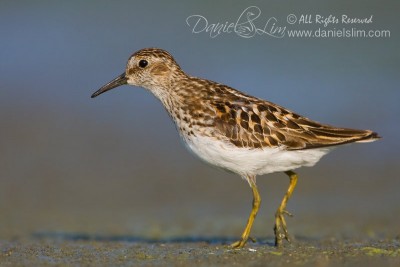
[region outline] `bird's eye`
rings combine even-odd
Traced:
[[[138,67],[144,68],[148,65],[148,61],[143,59],[141,60],[140,60],[138,64],[140,66]]]

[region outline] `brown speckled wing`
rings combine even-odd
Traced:
[[[336,145],[379,138],[376,133],[368,130],[359,130],[335,127],[318,123],[309,119],[292,112],[282,107],[267,101],[245,95],[231,88],[225,88],[225,95],[224,100],[215,98],[212,102],[216,116],[214,122],[216,128],[218,132],[226,137],[230,142],[239,147],[258,148],[282,146],[289,150],[309,149]]]

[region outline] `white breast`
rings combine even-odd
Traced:
[[[199,157],[208,163],[231,171],[237,173],[243,177],[265,174],[282,171],[292,170],[304,166],[313,166],[323,156],[329,152],[333,148],[323,148],[287,151],[284,147],[276,148],[250,149],[237,147],[230,143],[208,137],[193,136],[187,137],[183,139],[190,150]]]

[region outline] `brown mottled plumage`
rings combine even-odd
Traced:
[[[207,91],[202,94],[196,94],[192,96],[195,103],[201,103],[201,106],[209,106],[207,114],[211,120],[209,126],[214,127],[223,138],[239,147],[258,148],[283,146],[289,150],[306,149],[337,145],[347,143],[377,138],[377,134],[368,130],[359,130],[335,127],[318,123],[307,118],[299,115],[273,103],[260,99],[246,95],[228,86],[210,81],[192,77],[188,77],[191,83],[195,82],[201,86],[205,81],[207,84]],[[196,112],[206,111],[194,104],[186,110],[193,119],[195,120],[191,123],[204,125],[204,122],[196,117]],[[182,86],[182,88],[187,88],[187,86]]]
[[[179,133],[190,150],[207,162],[220,167],[237,173],[249,182],[253,192],[253,208],[245,229],[240,240],[234,243],[232,247],[239,248],[244,246],[248,240],[251,228],[260,204],[260,198],[256,184],[256,175],[280,171],[286,172],[290,179],[290,185],[275,216],[275,242],[277,246],[281,246],[283,238],[289,240],[284,214],[289,214],[286,210],[286,205],[297,183],[297,174],[292,170],[304,166],[312,166],[324,155],[329,152],[331,147],[352,142],[366,142],[373,141],[379,138],[377,133],[367,130],[359,130],[335,127],[319,123],[297,114],[271,102],[247,95],[228,86],[211,81],[187,75],[179,66],[171,55],[164,50],[155,48],[146,48],[136,52],[129,59],[124,73],[101,88],[93,94],[92,98],[97,96],[120,85],[127,84],[144,87],[150,91],[160,100],[175,123]]]

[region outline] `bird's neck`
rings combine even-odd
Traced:
[[[193,87],[192,84],[196,83],[200,84],[203,80],[185,75],[177,79],[171,80],[171,82],[168,86],[154,87],[149,90],[159,99],[174,122],[180,133],[187,131],[187,128],[199,124],[206,124],[201,118],[213,116],[213,111],[207,109],[209,97],[201,87]],[[203,109],[198,107],[203,106]]]

